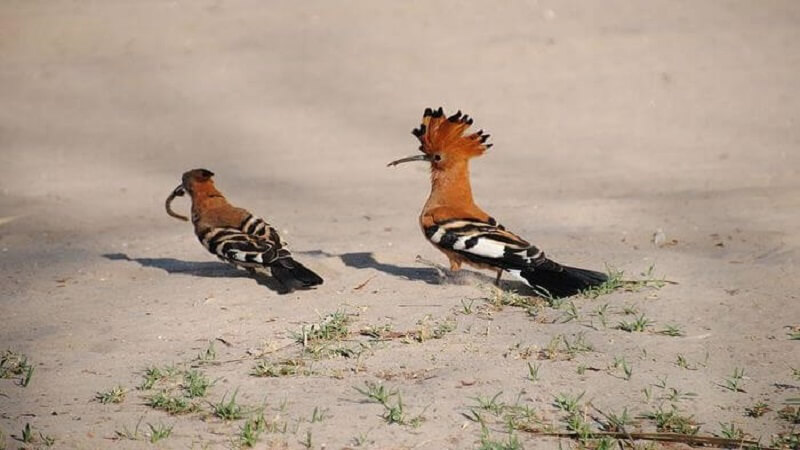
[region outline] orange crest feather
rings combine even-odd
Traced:
[[[473,124],[473,119],[466,114],[462,115],[460,110],[452,116],[447,117],[441,107],[435,110],[427,107],[424,113],[420,127],[411,132],[421,141],[420,151],[427,154],[439,152],[470,157],[479,156],[494,144],[485,144],[490,134],[484,134],[482,130],[467,135],[463,134]]]

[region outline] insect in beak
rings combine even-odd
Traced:
[[[186,192],[182,184],[176,187],[166,200],[165,205],[166,210],[168,215],[183,221],[189,221],[188,217],[175,213],[171,208],[171,202],[175,199],[173,198],[184,196]]]

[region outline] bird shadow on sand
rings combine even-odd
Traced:
[[[455,273],[442,266],[427,262],[417,257],[419,266],[401,266],[377,261],[372,252],[357,252],[338,254],[333,254],[318,250],[302,252],[294,252],[315,256],[339,257],[346,266],[358,269],[374,269],[393,276],[410,280],[422,281],[431,285],[454,284],[460,285],[476,283],[490,285],[494,284],[494,278],[475,271],[463,269]],[[501,288],[521,292],[531,291],[524,283],[517,281],[501,280]]]
[[[263,274],[252,274],[235,268],[226,263],[214,261],[206,261],[200,262],[179,260],[172,258],[132,258],[123,253],[108,253],[100,256],[113,261],[128,261],[137,263],[144,267],[161,269],[170,274],[183,274],[206,278],[252,278],[259,284],[280,294],[288,293],[287,289],[276,280]]]

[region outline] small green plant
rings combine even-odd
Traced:
[[[610,369],[617,370],[622,370],[622,378],[628,382],[631,378],[633,373],[633,369],[624,356],[622,357],[615,357]],[[620,377],[616,375],[612,376]]]
[[[201,362],[212,361],[216,359],[217,355],[214,344],[214,340],[208,342],[207,348],[202,352],[197,354],[196,360]]]
[[[564,340],[563,335],[559,334],[552,337],[549,342],[547,346],[540,352],[540,359],[554,359],[558,358],[560,352],[559,351],[561,345]]]
[[[505,408],[506,404],[497,400],[502,395],[502,391],[497,393],[491,398],[488,397],[478,396],[473,399],[477,402],[477,407],[480,409],[486,410],[495,414],[499,414]]]
[[[303,346],[304,351],[315,358],[319,358],[323,356],[343,356],[348,357],[355,354],[349,348],[332,346],[333,342],[338,342],[349,336],[350,332],[348,326],[350,322],[350,316],[343,311],[337,311],[321,317],[319,322],[309,325],[302,326],[299,332],[292,334],[295,341]]]
[[[790,340],[800,340],[800,325],[796,326],[786,326],[790,330],[786,333],[788,334]]]
[[[368,443],[368,433],[359,433],[358,435],[353,438],[353,445],[356,447],[361,447]]]
[[[397,391],[388,390],[384,385],[372,382],[365,382],[365,389],[354,387],[353,388],[360,393],[368,397],[372,401],[382,404],[386,404],[388,402],[389,398],[397,394]]]
[[[659,431],[693,435],[699,431],[700,427],[694,420],[692,416],[687,416],[681,415],[677,409],[673,408],[668,411],[659,407],[657,410],[644,414],[643,417],[654,421],[657,429]]]
[[[187,397],[192,398],[204,397],[207,394],[208,388],[214,384],[203,373],[197,370],[191,370],[184,373],[184,378],[182,386]]]
[[[312,435],[312,433],[310,429],[306,431],[305,439],[301,441],[300,442],[303,447],[310,450],[313,446]]]
[[[533,382],[534,382],[538,381],[539,377],[539,372],[541,364],[537,363],[533,364],[530,362],[527,363],[528,369],[528,379]]]
[[[26,423],[26,424],[22,431],[21,436],[21,441],[24,443],[33,443],[34,438],[32,429],[30,425],[30,423]]]
[[[27,387],[30,383],[34,371],[34,367],[29,365],[25,368],[24,372],[23,377],[20,381],[20,385],[23,387]]]
[[[593,314],[599,318],[600,322],[605,329],[608,325],[608,319],[607,315],[608,315],[609,304],[606,303],[596,308]]]
[[[101,392],[97,392],[94,399],[102,404],[121,403],[125,398],[127,391],[121,386],[117,386],[107,391]]]
[[[663,394],[661,398],[665,399],[671,402],[675,403],[685,399],[697,397],[697,394],[692,392],[687,392],[685,393],[676,388],[670,387],[666,387]]]
[[[568,339],[565,335],[563,338],[563,342],[565,347],[566,352],[569,356],[571,358],[579,354],[593,351],[594,349],[593,345],[586,340],[585,332],[581,332],[576,334],[575,334],[572,340]]]
[[[607,270],[608,274],[607,281],[598,286],[583,291],[582,295],[590,299],[594,299],[602,295],[606,295],[619,290],[626,292],[637,292],[645,288],[652,288],[659,289],[665,285],[666,281],[662,279],[657,279],[653,277],[654,266],[650,266],[647,271],[641,274],[642,279],[636,280],[625,280],[623,271],[608,267]]]
[[[388,424],[404,424],[406,421],[404,412],[404,408],[401,395],[398,392],[397,397],[397,403],[394,405],[384,404],[386,409],[384,413],[383,417]]]
[[[242,418],[244,414],[244,408],[236,402],[237,390],[232,394],[231,399],[226,402],[226,398],[227,394],[223,395],[222,399],[217,403],[212,405],[213,413],[216,416],[224,420],[237,420]]]
[[[637,305],[633,304],[628,304],[623,306],[622,311],[624,315],[637,315],[639,314],[639,310]]]
[[[139,419],[133,431],[129,430],[127,426],[123,426],[123,430],[115,430],[115,439],[119,439],[138,440],[140,437],[140,431],[139,431],[141,423],[145,417],[143,416],[139,418]]]
[[[34,431],[30,424],[31,423],[26,423],[18,439],[22,442],[26,444],[30,444],[39,443],[48,448],[53,446],[55,442],[55,439],[51,437],[40,432],[38,434],[38,438],[34,435]],[[0,445],[5,445],[5,439],[0,440]],[[4,437],[0,431],[0,438]]]
[[[143,380],[139,387],[140,390],[148,390],[153,388],[157,382],[163,379],[168,377],[168,374],[163,371],[157,367],[153,366],[146,369],[143,376]]]
[[[622,375],[612,375],[612,376],[623,379],[629,381],[633,375],[633,369],[627,359],[623,356],[615,356],[614,360],[611,364],[608,369],[609,371],[620,370],[622,371]]]
[[[518,307],[534,311],[540,309],[546,303],[542,301],[543,297],[547,302],[552,302],[557,301],[547,294],[543,295],[542,298],[536,297],[523,296],[514,291],[508,291],[492,288],[490,294],[485,300],[496,310],[500,310],[505,306]]]
[[[685,357],[681,354],[678,354],[677,357],[676,364],[678,367],[690,370],[688,362]]]
[[[633,419],[629,416],[628,412],[627,407],[623,409],[622,413],[618,415],[614,413],[610,413],[605,415],[606,421],[603,425],[603,430],[611,432],[625,432],[625,427],[633,423]]]
[[[585,392],[582,392],[576,396],[568,394],[561,393],[557,395],[554,399],[554,406],[565,411],[569,413],[577,413],[581,398],[584,396]]]
[[[240,429],[240,436],[239,441],[242,446],[249,447],[254,447],[257,443],[260,436],[267,428],[267,422],[262,412],[247,419]]]
[[[463,314],[467,315],[471,315],[473,312],[474,299],[468,299],[469,300],[467,303],[467,299],[462,299],[461,300],[462,309],[461,310]]]
[[[167,391],[161,391],[147,398],[146,404],[152,408],[162,410],[173,415],[193,412],[197,409],[197,405],[188,401],[183,397],[172,396]]]
[[[516,434],[510,433],[505,441],[496,440],[491,438],[488,427],[482,427],[482,431],[478,448],[478,450],[522,450],[523,448]]]
[[[586,370],[587,370],[587,365],[583,363],[581,364],[579,364],[576,369],[576,373],[579,375],[584,375]]]
[[[650,403],[653,397],[652,396],[652,389],[650,386],[646,386],[646,387],[642,389],[642,393],[644,394],[646,403]]]
[[[306,375],[311,373],[303,368],[305,364],[303,360],[297,359],[288,359],[275,362],[267,360],[261,360],[254,366],[251,372],[251,375],[259,377],[278,377],[291,376],[301,374]]]
[[[592,442],[595,447],[593,448],[596,450],[610,450],[614,449],[619,448],[620,445],[618,440],[608,437],[602,437]],[[639,449],[639,446],[634,448]]]
[[[792,373],[792,377],[796,380],[800,381],[800,369],[798,368],[791,368]]]
[[[574,302],[570,301],[561,317],[561,323],[567,323],[574,320],[578,320],[580,316],[577,308]]]
[[[787,406],[776,412],[779,418],[788,422],[794,425],[800,424],[800,407]]]
[[[603,295],[606,295],[624,287],[626,282],[623,278],[625,272],[612,268],[608,268],[607,273],[608,276],[605,282],[597,286],[588,289],[583,292],[584,296],[591,299],[595,299]]]
[[[311,343],[322,341],[331,341],[346,338],[349,334],[349,330],[348,325],[350,321],[349,316],[343,311],[337,311],[323,316],[319,322],[311,325],[302,327],[300,333],[294,335],[296,341],[306,347]]]
[[[39,434],[39,438],[42,444],[47,448],[53,447],[55,443],[55,438],[52,437],[48,435],[46,435],[40,432]]]
[[[800,448],[800,433],[795,432],[791,431],[792,432],[780,433],[773,438],[770,444],[770,448],[789,449],[796,449]]]
[[[733,374],[729,377],[724,380],[725,384],[722,386],[734,392],[745,392],[741,387],[742,381],[744,377],[744,369],[734,368]]]
[[[677,337],[684,336],[684,333],[678,325],[670,324],[666,324],[662,330],[657,331],[658,334],[660,334],[673,337]]]
[[[19,385],[23,387],[27,387],[31,380],[35,368],[29,363],[26,355],[16,352],[7,349],[0,357],[0,378],[11,378],[17,376],[22,376],[19,380]]]
[[[166,425],[162,423],[159,423],[155,425],[149,423],[147,424],[150,430],[149,437],[150,443],[155,443],[170,436],[172,432],[174,425]]]
[[[381,404],[384,408],[384,413],[382,416],[388,424],[393,424],[408,425],[415,427],[420,425],[424,419],[422,414],[409,418],[405,415],[405,409],[400,391],[386,389],[383,385],[374,383],[367,382],[365,390],[354,386],[355,390],[364,395],[371,401]],[[392,397],[396,397],[396,403],[392,404],[390,400]]]
[[[745,409],[746,416],[757,418],[762,416],[771,410],[769,406],[764,402],[759,402],[754,405]]]
[[[328,410],[326,409],[320,409],[319,407],[315,406],[313,411],[312,412],[311,420],[310,420],[312,424],[314,423],[321,422],[325,419],[327,418],[327,414]]]
[[[160,391],[147,399],[146,405],[152,408],[159,409],[170,414],[183,414],[192,412],[197,409],[197,405],[188,401],[182,397],[176,397],[171,395],[165,391]]]
[[[620,321],[616,328],[624,331],[631,332],[644,332],[653,323],[650,319],[646,318],[644,314],[640,314],[634,321]]]
[[[457,325],[456,320],[446,319],[442,321],[437,321],[431,325],[429,322],[431,316],[427,316],[419,321],[418,322],[418,329],[413,335],[414,340],[421,343],[431,339],[441,339],[447,334],[455,330]]]
[[[26,367],[28,366],[27,357],[23,354],[15,352],[11,350],[5,350],[0,359],[0,378],[10,378],[16,375],[21,375]]]
[[[529,430],[534,429],[541,424],[540,420],[534,409],[527,405],[520,405],[518,402],[513,405],[508,405],[503,409],[502,416],[502,420],[505,425],[505,429],[510,430]]]
[[[737,440],[741,440],[745,438],[745,434],[742,429],[736,426],[732,421],[731,423],[720,423],[720,432],[718,435],[724,438],[728,439]]]
[[[591,427],[589,423],[585,420],[583,415],[575,411],[568,417],[566,421],[567,429],[572,432],[576,433],[578,438],[582,442],[584,442],[591,437]]]

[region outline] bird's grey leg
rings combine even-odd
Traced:
[[[501,269],[499,270],[498,270],[496,279],[495,280],[495,286],[499,287],[500,286],[500,282],[503,272],[503,270]]]

